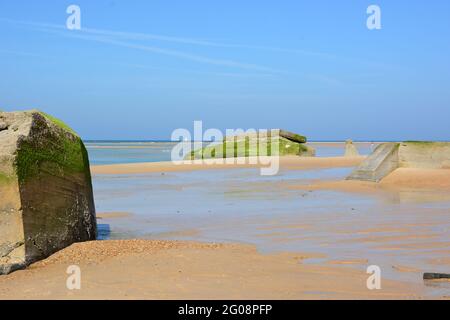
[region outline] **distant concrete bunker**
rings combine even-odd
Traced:
[[[284,130],[278,129],[274,129],[264,132],[257,132],[226,136],[222,142],[214,143],[208,146],[194,150],[187,158],[192,159],[223,158],[244,157],[266,155],[278,155],[283,156],[287,155],[308,157],[315,156],[315,149],[306,144],[307,138],[301,135]],[[272,152],[272,139],[277,139],[278,152]],[[267,150],[261,150],[262,146],[266,146]]]
[[[380,144],[368,158],[357,168],[351,173],[347,180],[357,180],[378,182],[398,168],[413,168],[436,169],[450,169],[450,142],[432,142],[410,141],[411,142],[391,143],[386,143]]]

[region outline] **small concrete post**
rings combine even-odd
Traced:
[[[353,143],[353,141],[349,139],[349,140],[346,141],[345,148],[345,152],[344,156],[347,157],[356,157],[360,155],[356,147]]]

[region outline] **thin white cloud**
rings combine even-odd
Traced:
[[[326,53],[316,52],[304,50],[283,48],[276,47],[229,43],[225,43],[209,41],[197,39],[175,37],[151,34],[128,32],[121,32],[97,29],[83,28],[82,31],[87,33],[107,36],[120,37],[130,40],[155,40],[176,43],[212,47],[246,49],[281,52],[297,54],[334,58],[336,56]]]
[[[244,63],[237,61],[225,59],[220,59],[197,55],[181,51],[163,48],[155,46],[143,45],[114,39],[108,37],[116,37],[119,35],[127,35],[127,39],[129,39],[129,34],[120,32],[102,31],[84,28],[80,30],[68,30],[63,26],[41,23],[36,23],[19,21],[4,19],[0,19],[0,21],[23,25],[31,26],[35,27],[35,30],[56,34],[66,37],[74,38],[108,44],[127,48],[145,51],[174,57],[206,64],[222,66],[269,73],[288,73],[281,70],[249,63]],[[180,38],[169,38],[173,41],[181,41]],[[191,40],[192,44],[194,40],[188,39],[183,39],[186,42]],[[198,45],[200,42],[196,42]]]
[[[274,78],[275,75],[268,73],[256,73],[220,72],[213,72],[194,70],[188,69],[172,68],[168,68],[158,67],[140,64],[116,63],[115,65],[147,70],[158,70],[178,72],[192,74],[205,75],[209,75],[225,77],[248,78],[256,77],[261,78],[259,77]]]
[[[174,57],[192,61],[214,65],[238,68],[242,69],[273,73],[285,73],[284,71],[249,63],[242,63],[237,61],[224,59],[218,59],[187,53],[180,51],[162,48],[160,47],[143,45],[127,42],[115,40],[104,37],[86,35],[73,31],[67,31],[63,32],[41,29],[43,31],[60,35],[66,37],[103,43],[127,48],[140,50],[160,54]]]
[[[190,38],[182,37],[178,37],[146,33],[126,32],[89,28],[83,27],[79,32],[90,34],[124,38],[130,40],[153,40],[192,45],[227,48],[234,48],[249,49],[281,52],[306,55],[317,56],[331,58],[335,58],[335,56],[329,53],[317,52],[299,49],[283,48],[277,47],[243,44],[227,43]],[[0,19],[1,21],[18,24],[65,30],[65,26],[61,25],[20,21],[7,19]]]
[[[265,46],[225,43],[182,37],[175,37],[162,35],[131,32],[125,32],[106,30],[87,28],[84,27],[80,30],[74,30],[70,31],[63,25],[20,21],[0,18],[0,21],[25,26],[30,26],[39,31],[56,34],[62,36],[101,43],[159,54],[200,63],[254,71],[255,75],[266,76],[272,76],[275,74],[293,74],[289,72],[255,64],[247,63],[226,59],[220,59],[189,53],[182,51],[164,48],[157,46],[139,44],[131,41],[161,41],[179,44],[212,47],[261,50],[264,51],[273,51],[313,56],[320,58],[346,60],[357,62],[359,59],[338,57],[332,54],[302,50],[281,48]],[[344,85],[341,81],[332,77],[321,74],[308,75],[311,80],[319,81],[334,86],[339,86]],[[244,76],[243,74],[227,72],[213,74],[228,76]],[[363,62],[374,66],[375,62],[368,62]],[[376,64],[377,67],[383,64]]]
[[[9,50],[0,49],[0,53],[17,56],[23,56],[30,57],[43,58],[48,59],[53,57],[42,55],[41,55],[34,53],[21,51]]]
[[[265,51],[281,52],[285,53],[302,55],[325,59],[332,59],[354,64],[359,63],[378,68],[384,68],[389,69],[396,68],[399,66],[361,59],[357,57],[344,57],[329,53],[298,49],[276,47],[245,44],[226,43],[185,37],[178,37],[154,34],[131,32],[125,32],[88,28],[83,27],[81,30],[75,31],[77,32],[92,35],[98,35],[108,37],[120,38],[128,40],[142,41],[151,40],[161,41],[180,44],[201,46],[226,48],[247,49]],[[6,22],[18,25],[25,25],[58,30],[67,31],[66,25],[62,25],[43,23],[29,22],[0,18],[0,21]]]

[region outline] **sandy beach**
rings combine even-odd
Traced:
[[[354,192],[366,192],[387,191],[411,189],[411,190],[418,189],[438,191],[450,191],[450,169],[428,169],[406,168],[398,168],[379,183],[366,182],[362,181],[343,180],[335,181],[322,181],[305,186],[299,186],[300,189],[327,189],[340,190]]]
[[[427,270],[445,272],[449,268],[450,240],[445,228],[449,227],[448,207],[424,207],[422,203],[439,203],[450,200],[446,196],[450,188],[450,170],[398,169],[380,183],[342,180],[342,176],[363,161],[364,157],[348,158],[340,157],[318,158],[283,157],[281,161],[281,177],[274,180],[249,180],[256,167],[247,165],[176,165],[165,162],[92,166],[94,181],[121,181],[116,190],[97,188],[99,211],[97,216],[99,227],[108,226],[107,240],[75,244],[28,268],[0,278],[0,299],[309,299],[449,299],[450,285],[447,281],[423,282],[422,276]],[[366,267],[372,264],[380,265],[383,271],[382,290],[368,290]],[[71,291],[66,289],[67,267],[76,264],[82,269],[82,290]],[[159,205],[155,202],[161,197],[173,198],[173,202],[185,192],[192,202],[185,202],[171,214],[165,202]],[[229,194],[218,210],[216,202],[204,203],[209,209],[201,215],[202,207],[194,205],[197,196],[204,201],[213,194]],[[257,205],[263,198],[289,204],[262,216],[260,210],[267,205],[242,207],[246,203]],[[155,214],[148,217],[139,212],[134,199],[143,199],[155,193],[152,206],[142,203],[143,209],[154,207]],[[215,191],[210,181],[218,174],[222,175],[220,187]],[[138,228],[159,230],[148,234],[121,230],[134,230]],[[128,180],[137,185],[135,189],[126,189]],[[108,210],[102,203],[110,203],[116,210]],[[127,201],[138,190],[146,192]],[[250,184],[234,181],[238,175]],[[227,207],[229,200],[240,208]],[[123,240],[109,239],[114,234]],[[297,213],[296,206],[307,212]],[[201,178],[198,182],[190,172]],[[140,181],[153,184],[143,186]],[[127,211],[127,203],[134,205]],[[219,211],[214,217],[211,210]],[[256,212],[249,215],[247,210]]]
[[[209,169],[231,169],[244,168],[261,167],[261,164],[250,164],[250,158],[242,159],[236,158],[236,163],[230,164],[207,164],[201,160],[195,160],[189,163],[180,162],[176,164],[169,162],[137,163],[118,164],[93,166],[91,168],[92,174],[130,174],[157,173],[181,171],[206,170]],[[331,157],[327,158],[305,157],[286,156],[280,158],[280,166],[284,169],[297,169],[295,170],[308,169],[332,168],[339,167],[351,167],[360,164],[366,157]],[[239,160],[243,160],[246,164],[238,164]],[[265,159],[264,162],[268,162],[271,160]]]
[[[290,188],[301,190],[327,190],[341,192],[356,193],[367,194],[384,198],[395,198],[399,201],[410,202],[423,202],[450,201],[450,169],[428,169],[406,168],[398,168],[379,183],[349,180],[323,180],[312,181],[312,183],[292,186]]]
[[[303,260],[309,258],[309,254],[293,253],[283,253],[268,255],[262,255],[252,246],[233,244],[219,244],[188,242],[131,240],[127,241],[106,241],[75,244],[45,260],[35,264],[25,271],[20,271],[0,278],[0,299],[99,299],[211,299],[402,299],[419,299],[421,290],[419,286],[401,282],[385,281],[383,291],[370,291],[365,288],[366,276],[363,272],[344,267],[308,265],[303,264]],[[80,266],[82,272],[83,286],[80,291],[68,291],[65,285],[67,275],[66,270],[71,263]]]
[[[279,318],[281,310],[300,316],[307,313],[303,303],[244,302],[228,308],[226,303],[183,302],[187,299],[302,300],[450,300],[450,89],[449,1],[282,1],[91,1],[61,2],[1,1],[0,93],[0,299],[88,300],[123,299],[178,301],[149,303],[167,317],[194,318],[241,315]],[[329,313],[363,316],[345,304],[334,304]],[[316,314],[326,310],[307,302]],[[213,309],[213,304],[220,304],[225,310]]]

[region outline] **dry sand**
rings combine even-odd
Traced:
[[[383,280],[383,289],[370,291],[366,288],[367,274],[348,267],[336,266],[322,266],[302,263],[309,254],[283,253],[265,255],[259,254],[253,246],[234,244],[214,244],[189,242],[137,240],[125,240],[121,241],[101,241],[76,244],[59,252],[46,260],[34,264],[27,270],[0,277],[0,299],[194,299],[388,299],[420,299],[421,288],[412,284]],[[74,264],[81,268],[81,290],[70,291],[66,287],[67,267]]]
[[[427,169],[405,168],[398,168],[379,183],[349,180],[322,181],[318,181],[314,183],[306,185],[299,185],[292,188],[304,190],[333,190],[351,192],[362,192],[366,193],[385,192],[390,192],[402,190],[427,190],[443,192],[450,191],[450,169]]]
[[[450,189],[450,169],[425,169],[405,168],[401,168],[396,170],[391,174],[381,181],[381,186],[400,187],[420,188],[441,189]]]
[[[96,214],[96,218],[99,219],[108,219],[125,218],[129,217],[133,214],[132,213],[126,212],[97,212]]]
[[[257,164],[233,164],[206,164],[200,160],[196,160],[189,163],[156,162],[152,163],[138,163],[122,164],[106,165],[92,166],[90,171],[94,174],[134,174],[182,171],[213,169],[230,169],[252,167],[260,167],[263,165]],[[305,169],[317,169],[339,167],[350,167],[359,165],[366,157],[331,157],[327,158],[313,157],[306,157],[286,156],[280,158],[280,166],[284,169],[300,170]],[[270,160],[265,158],[264,163]]]

